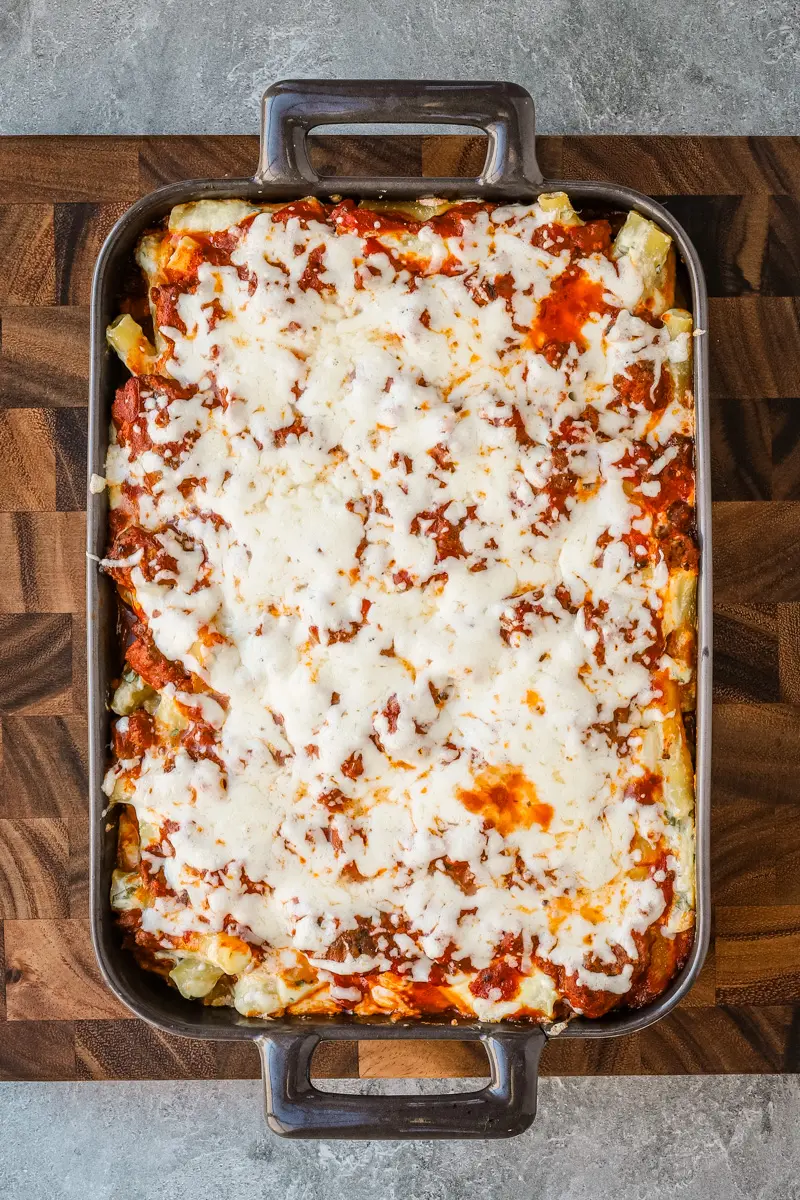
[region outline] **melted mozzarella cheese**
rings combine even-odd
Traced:
[[[130,797],[144,821],[173,822],[172,855],[158,860],[173,895],[159,896],[143,914],[143,929],[158,935],[218,931],[231,920],[271,947],[303,950],[313,965],[331,972],[392,971],[399,948],[415,980],[425,980],[438,957],[468,958],[474,973],[488,966],[503,935],[523,935],[530,993],[551,1013],[556,989],[532,962],[531,949],[590,989],[625,992],[633,968],[612,972],[617,946],[636,960],[636,939],[662,914],[666,897],[654,878],[632,878],[634,834],[645,829],[654,844],[665,830],[661,810],[625,796],[626,785],[638,770],[637,738],[621,743],[607,731],[622,712],[630,733],[659,716],[643,654],[654,642],[667,568],[636,567],[627,534],[648,534],[620,463],[632,440],[649,436],[655,446],[692,425],[685,409],[668,412],[654,431],[651,415],[614,408],[613,378],[638,361],[659,371],[673,353],[667,333],[631,314],[644,287],[634,265],[592,255],[580,264],[589,279],[602,283],[608,313],[590,314],[561,367],[552,366],[523,335],[569,262],[568,253],[535,248],[530,237],[549,217],[534,204],[478,213],[458,239],[423,229],[415,246],[423,273],[414,275],[397,263],[398,236],[377,232],[373,247],[322,222],[257,215],[245,227],[229,267],[202,263],[196,288],[181,295],[176,308],[186,331],[167,326],[169,375],[196,394],[172,402],[156,389],[145,418],[153,448],[133,456],[112,445],[105,468],[110,486],[150,479],[139,506],[139,523],[156,533],[175,565],[151,576],[133,554],[130,579],[158,650],[199,677],[214,696],[177,695],[215,730],[215,761],[179,750],[167,774],[158,745],[145,751]],[[559,509],[551,498],[553,438],[566,417],[577,419],[589,403],[598,415],[597,429],[566,450],[581,489]],[[334,940],[364,920],[402,927],[382,950],[333,962],[327,955]],[[481,1015],[504,1016],[520,1004],[476,998],[463,986],[463,1000]],[[509,274],[515,282],[512,302],[466,285]],[[602,653],[585,605],[603,600]],[[159,445],[184,442],[178,465],[165,471]],[[470,867],[469,892],[441,866],[448,861]],[[263,894],[245,888],[244,875],[267,884]],[[328,984],[334,1000],[354,989]]]

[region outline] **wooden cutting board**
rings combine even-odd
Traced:
[[[253,1046],[168,1038],[132,1017],[106,990],[95,966],[88,929],[86,730],[84,670],[84,509],[90,278],[97,251],[116,218],[138,197],[161,184],[186,178],[250,175],[256,164],[257,141],[249,138],[0,138],[0,706],[3,758],[0,779],[0,1079],[244,1078],[259,1074]],[[714,507],[715,675],[713,806],[714,940],[707,964],[693,992],[672,1015],[642,1034],[613,1041],[558,1041],[545,1051],[542,1070],[549,1074],[798,1072],[800,1060],[800,139],[610,138],[541,138],[539,157],[548,177],[607,178],[665,199],[700,248],[709,283]],[[483,155],[481,138],[318,139],[316,161],[349,173],[475,174]],[[315,1061],[320,1076],[469,1075],[486,1072],[481,1050],[464,1043],[369,1042],[325,1045]]]

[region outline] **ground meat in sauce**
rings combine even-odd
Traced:
[[[672,394],[672,386],[670,374],[665,370],[660,371],[657,380],[651,363],[637,362],[630,366],[626,373],[616,375],[613,382],[619,401],[625,406],[644,409],[651,412],[660,412],[668,405]],[[615,407],[613,401],[611,407]]]
[[[160,690],[172,683],[180,690],[192,690],[192,678],[181,665],[168,659],[157,649],[148,630],[141,625],[137,625],[134,640],[126,649],[126,659],[131,668],[156,690]]]
[[[151,288],[151,296],[155,309],[155,321],[162,330],[173,328],[186,335],[188,331],[184,321],[180,315],[178,306],[181,295],[192,289],[192,285],[180,284],[164,284]]]
[[[138,554],[138,559],[135,565],[146,580],[152,580],[162,572],[177,575],[178,567],[176,559],[166,551],[157,534],[143,529],[135,525],[126,525],[118,532],[107,556],[112,564],[105,568],[106,572],[125,586],[131,587],[131,575],[132,565],[114,566],[113,561],[118,559],[125,561]]]
[[[141,709],[114,723],[113,730],[113,747],[116,757],[121,760],[140,758],[148,748],[156,744],[157,738],[152,715]]]
[[[523,976],[518,968],[510,965],[504,960],[499,960],[492,963],[490,967],[480,972],[470,984],[469,989],[474,996],[495,1001],[509,1001],[514,999],[518,994]]]

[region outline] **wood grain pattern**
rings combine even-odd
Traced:
[[[699,975],[694,985],[679,1003],[678,1008],[704,1008],[714,1006],[716,998],[716,965],[712,933],[712,941]]]
[[[70,711],[73,673],[72,618],[65,614],[0,615],[0,714],[53,715]]]
[[[773,491],[773,431],[769,404],[759,400],[725,397],[713,405],[710,413],[711,433],[711,469],[714,500],[748,501],[771,499]]]
[[[88,305],[90,301],[92,276],[97,256],[108,234],[129,206],[124,200],[115,204],[77,203],[55,205],[54,214],[55,288],[56,303],[60,305]]]
[[[75,1027],[76,1074],[79,1079],[172,1079],[214,1078],[216,1074],[215,1043],[172,1037],[140,1021],[126,1021],[121,1031],[121,1022],[111,1019],[78,1020]]]
[[[67,894],[67,915],[72,919],[88,919],[90,911],[88,889],[86,885],[89,867],[89,844],[90,832],[88,815],[70,817],[66,822],[68,853],[66,878]]]
[[[800,201],[796,195],[778,195],[770,197],[769,206],[768,236],[764,259],[762,292],[782,296],[800,296],[800,247],[797,236],[797,230],[800,223]]]
[[[71,818],[84,816],[88,813],[87,778],[87,726],[85,718],[79,715],[57,716],[14,716],[3,719],[3,743],[2,786],[0,790],[0,815],[27,817],[49,816]]]
[[[422,173],[427,177],[447,177],[454,176],[473,177],[478,175],[484,164],[487,151],[487,139],[483,137],[444,136],[423,139],[422,148]],[[562,177],[563,139],[555,135],[537,138],[536,149],[538,163],[545,178],[556,179]]]
[[[423,172],[421,139],[410,136],[366,136],[357,140],[348,154],[343,157],[340,151],[340,138],[336,135],[315,135],[309,142],[309,156],[312,166],[323,177],[334,177],[346,174],[358,177],[396,175],[418,175]]]
[[[77,715],[86,713],[88,705],[87,684],[87,650],[86,619],[85,614],[73,614],[71,619],[72,635],[72,640],[70,660],[71,664],[71,694],[72,712]]]
[[[800,396],[800,339],[797,334],[800,315],[800,300],[796,297],[762,296],[712,298],[709,302],[709,354],[711,366],[711,391],[713,399],[738,398],[744,399],[787,398]]]
[[[84,606],[85,569],[84,564],[85,530],[85,515],[81,512],[53,513],[16,512],[0,514],[0,612],[11,613],[36,612],[80,612]]]
[[[714,297],[743,295],[763,291],[762,274],[766,266],[765,249],[770,233],[770,206],[772,198],[766,194],[752,193],[748,195],[672,195],[656,197],[680,222],[698,249],[705,275],[709,295]]]
[[[486,159],[488,144],[487,138],[478,136],[465,138],[445,135],[435,139],[431,138],[426,140],[422,147],[421,158],[422,174],[427,177],[449,177],[453,176],[474,177],[478,176],[484,165]],[[542,163],[542,140],[537,143],[537,155]],[[560,165],[560,152],[557,159]]]
[[[565,178],[606,180],[622,184],[653,195],[675,194],[706,195],[797,194],[800,189],[800,138],[782,137],[773,138],[638,136],[592,136],[564,138],[563,171]]]
[[[716,915],[716,937],[717,989],[720,1000],[728,1004],[759,1004],[793,1001],[800,991],[800,906],[767,905],[757,907],[748,905],[734,908],[719,906]]]
[[[99,977],[89,941],[83,525],[90,280],[94,259],[107,230],[130,203],[154,187],[185,178],[250,176],[258,159],[257,138],[0,138],[0,911],[0,1079],[256,1078],[258,1054],[250,1043],[206,1043],[166,1037],[135,1020],[109,995]],[[544,1074],[800,1072],[800,533],[800,139],[642,138],[545,138],[537,146],[546,177],[609,178],[660,197],[695,238],[710,289],[711,435],[715,545],[715,648],[712,888],[717,906],[712,951],[695,988],[671,1016],[634,1037],[599,1041],[554,1040],[543,1057]],[[320,171],[475,175],[485,155],[484,138],[341,138],[311,138],[311,156]],[[487,1069],[480,1049],[467,1043],[323,1042],[312,1067],[319,1077],[478,1074]]]
[[[719,701],[745,701],[778,702],[781,698],[779,659],[778,605],[770,604],[725,603],[718,601],[715,606],[714,622],[714,697]]]
[[[800,503],[777,501],[753,505],[743,502],[722,502],[713,504],[714,590],[716,600],[724,602],[749,601],[779,603],[800,601]]]
[[[55,415],[52,411],[37,409],[0,409],[0,477],[5,481],[1,502],[5,512],[53,511],[56,507],[56,487]]]
[[[86,502],[87,437],[88,433],[88,410],[84,408],[60,408],[54,412],[55,432],[55,506],[59,512],[84,511]]]
[[[87,406],[88,400],[89,315],[87,307],[14,307],[0,304],[0,407],[16,408],[23,407],[48,408]]]
[[[641,1074],[657,1074],[796,1073],[800,1070],[797,1005],[724,1007],[718,999],[717,1006],[691,1010],[679,1008],[640,1035]]]
[[[582,1040],[567,1038],[556,1038],[545,1048],[540,1063],[540,1073],[544,1076],[579,1076],[584,1075],[641,1074],[641,1035],[637,1034],[628,1037],[596,1040]]]
[[[30,205],[33,198],[47,203],[122,200],[133,201],[142,194],[139,172],[139,139],[98,137],[78,137],[50,138],[31,136],[3,138],[0,159],[0,193],[9,204]]]
[[[5,984],[6,978],[5,959],[4,936],[3,922],[0,919],[0,1031],[5,1028],[6,1011],[5,996]]]
[[[0,209],[0,305],[20,305],[53,304],[55,299],[54,232],[52,207],[42,204],[19,206],[1,204]]]
[[[107,989],[101,979],[92,946],[88,922],[75,920],[28,920],[4,920],[6,972],[6,1018],[8,1022],[50,1020],[133,1019],[131,1013]]]
[[[383,1077],[399,1078],[403,1077],[434,1078],[481,1076],[489,1074],[488,1061],[485,1052],[479,1044],[473,1042],[408,1040],[377,1040],[361,1042],[358,1049],[359,1074],[362,1078]]]
[[[800,705],[800,604],[778,606],[778,648],[779,680],[781,699],[787,703]]]
[[[770,422],[772,470],[772,498],[778,500],[800,500],[800,400],[794,397],[789,399],[772,399],[768,405]]]
[[[202,1041],[172,1036],[134,1019],[123,1022],[111,1019],[77,1020],[74,1026],[74,1077],[87,1080],[161,1079],[260,1078],[261,1072],[258,1052],[252,1043]],[[319,1046],[312,1060],[312,1075],[317,1079],[358,1077],[356,1044],[344,1042],[325,1042]]]
[[[71,1022],[38,1019],[33,1021],[11,1022],[0,1022],[0,1081],[31,1080],[64,1081],[73,1080],[77,1077],[74,1029]]]
[[[800,903],[800,804],[796,772],[791,767],[800,759],[800,709],[791,705],[725,704],[715,710],[714,733],[712,888],[716,901],[723,906],[773,906]]]
[[[26,920],[40,918],[59,918],[69,916],[68,868],[69,850],[67,827],[64,821],[44,818],[21,820],[0,818],[0,919]]]
[[[187,179],[218,178],[247,178],[254,174],[258,160],[259,140],[257,136],[220,136],[196,137],[177,136],[173,137],[146,137],[128,141],[126,150],[135,144],[138,161],[138,187],[141,195],[165,184]]]
[[[260,1055],[254,1043],[249,1041],[228,1041],[216,1043],[216,1077],[230,1079],[259,1079],[261,1075]],[[356,1043],[329,1043],[321,1043],[312,1059],[312,1074],[320,1077],[341,1078],[358,1076],[358,1056]],[[334,1054],[328,1067],[324,1051],[330,1048],[349,1052],[349,1061],[345,1061],[345,1056]],[[320,1073],[319,1060],[322,1060]]]

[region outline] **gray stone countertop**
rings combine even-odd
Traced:
[[[260,94],[272,80],[290,77],[372,77],[512,79],[528,88],[536,99],[540,130],[547,133],[651,133],[779,134],[798,132],[798,67],[800,63],[800,18],[796,0],[295,0],[165,0],[116,4],[101,0],[0,0],[0,134],[57,133],[242,133],[256,129]]]
[[[800,1200],[800,1078],[730,1076],[698,1078],[544,1079],[540,1087],[539,1114],[531,1130],[511,1142],[287,1142],[268,1133],[263,1123],[261,1086],[254,1082],[1,1084],[2,1138],[0,1142],[0,1192],[5,1200],[201,1200],[213,1197],[253,1200],[456,1200],[481,1196],[482,1200],[768,1200]],[[438,1090],[442,1081],[327,1084],[338,1090]],[[454,1087],[474,1087],[480,1082],[460,1080]]]
[[[236,5],[200,0],[130,0],[124,7],[99,0],[0,0],[0,134],[240,133],[257,129],[259,95],[272,80],[289,77],[507,78],[527,86],[537,101],[539,130],[548,133],[662,133],[797,134],[800,30],[796,0],[431,0],[292,0],[242,0]],[[141,1200],[187,1200],[215,1196],[393,1200],[453,1200],[479,1194],[489,1200],[539,1196],[543,1200],[799,1200],[800,1190],[800,1078],[713,1078],[543,1080],[539,1116],[532,1130],[510,1143],[286,1143],[265,1132],[260,1087],[250,1082],[200,1083],[0,1084],[0,1194],[8,1200]],[[436,1091],[441,1081],[383,1083],[383,1089]]]

